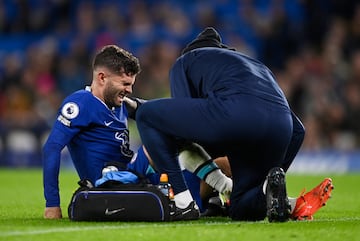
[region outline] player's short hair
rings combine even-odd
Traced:
[[[141,70],[139,60],[129,52],[115,45],[106,45],[96,54],[93,63],[93,69],[96,69],[98,67],[104,67],[109,69],[112,73],[120,74],[124,73],[128,75],[133,75],[138,74]]]

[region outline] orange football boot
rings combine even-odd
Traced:
[[[322,207],[326,205],[327,200],[331,197],[331,193],[334,188],[331,178],[325,178],[320,184],[307,193],[305,195],[305,188],[297,199],[295,207],[291,215],[291,219],[296,220],[313,220],[313,215]]]

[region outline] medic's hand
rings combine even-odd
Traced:
[[[146,100],[138,98],[132,97],[126,97],[125,95],[124,99],[124,103],[125,102],[128,113],[130,118],[135,119],[136,113],[137,108],[146,101]]]
[[[60,207],[46,207],[44,213],[44,218],[47,219],[61,219],[62,217],[62,212]]]

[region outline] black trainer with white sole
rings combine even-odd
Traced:
[[[176,206],[174,211],[170,213],[170,217],[171,221],[193,220],[195,220],[199,219],[200,215],[200,212],[198,207],[195,201],[192,201],[186,208],[182,209]]]
[[[290,203],[288,199],[286,188],[285,173],[281,167],[275,167],[270,170],[267,176],[266,196],[267,208],[267,215],[269,222],[287,222],[290,217],[291,208]]]

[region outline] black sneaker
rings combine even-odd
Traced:
[[[275,167],[270,170],[267,176],[266,196],[267,208],[267,215],[269,222],[285,222],[289,220],[291,207],[288,199],[286,190],[285,173],[281,167]]]
[[[176,207],[175,206],[175,211],[170,212],[170,217],[171,221],[193,220],[195,220],[199,219],[200,215],[200,212],[198,207],[195,201],[192,201],[187,207],[183,209]]]
[[[203,217],[214,217],[219,216],[223,217],[228,216],[228,205],[221,200],[219,196],[209,198],[207,209],[200,215]]]

